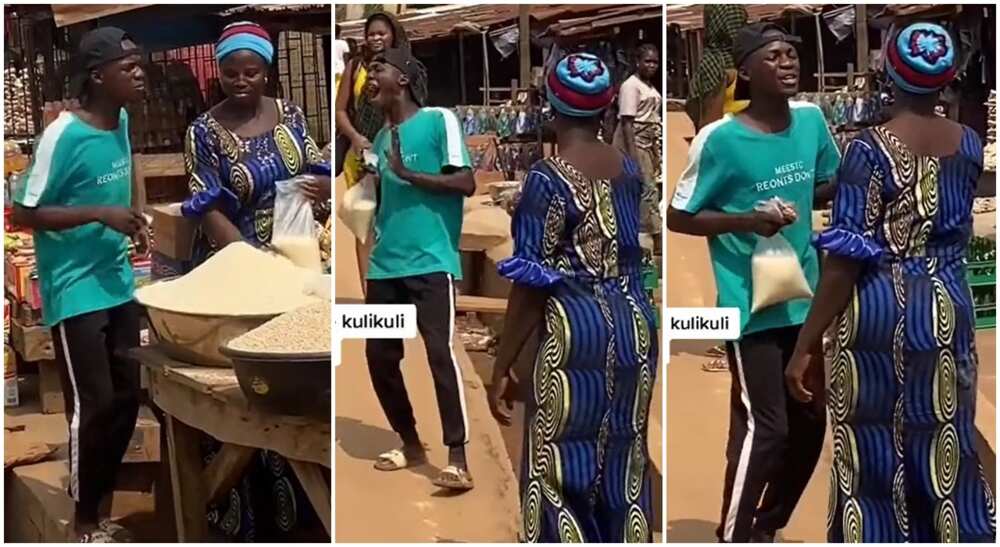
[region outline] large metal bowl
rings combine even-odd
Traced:
[[[242,391],[251,405],[266,411],[290,416],[306,416],[329,421],[331,406],[331,354],[302,354],[288,355],[245,352],[222,346],[219,351],[232,360],[237,378]]]
[[[186,314],[146,306],[150,326],[164,351],[172,358],[197,365],[229,368],[233,367],[233,362],[219,351],[220,347],[232,340],[260,326],[276,316],[272,315],[260,316],[219,316]]]

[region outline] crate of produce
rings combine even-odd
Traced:
[[[992,329],[996,327],[996,310],[995,306],[985,306],[975,308],[975,326],[976,330]]]
[[[982,261],[980,262],[969,262],[967,265],[967,278],[969,285],[973,287],[982,286],[995,286],[996,282],[996,261]]]

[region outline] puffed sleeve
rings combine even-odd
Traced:
[[[537,168],[532,168],[524,182],[520,199],[515,209],[512,222],[512,233],[514,241],[514,255],[498,263],[498,273],[516,283],[538,288],[548,287],[561,281],[564,275],[553,267],[551,262],[563,237],[565,226],[567,204],[554,188],[554,183],[547,174]]]
[[[188,128],[185,138],[185,163],[189,178],[189,197],[182,205],[182,214],[187,217],[201,217],[216,206],[229,218],[234,218],[239,207],[239,199],[231,190],[224,185],[220,177],[220,164],[217,146],[212,142],[208,127],[202,124],[194,123]]]
[[[837,175],[837,188],[834,201],[831,227],[816,236],[814,243],[818,248],[831,254],[862,261],[877,261],[885,250],[875,235],[883,216],[883,189],[884,175],[876,160],[875,151],[867,141],[859,136],[849,144]]]

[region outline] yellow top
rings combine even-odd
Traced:
[[[733,75],[732,79],[725,91],[725,96],[723,108],[724,113],[729,114],[734,114],[739,112],[746,108],[749,104],[750,100],[740,100],[738,101],[734,99],[737,77],[733,73],[728,73],[727,78],[731,74]]]

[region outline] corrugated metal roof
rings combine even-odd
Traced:
[[[788,5],[778,4],[765,4],[763,5],[745,5],[751,22],[778,18],[788,13],[796,13],[809,15],[823,11],[824,4],[792,4]],[[667,5],[666,10],[666,24],[671,25],[677,25],[684,31],[704,28],[703,13],[703,5]]]
[[[550,25],[547,32],[557,36],[577,36],[598,29],[639,20],[662,16],[662,7],[657,5],[585,4],[575,5],[531,5],[529,10],[534,24]],[[517,20],[519,14],[518,5],[452,5],[418,9],[397,15],[400,22],[405,28],[411,42],[440,38],[451,34],[461,27],[471,25],[485,30],[495,25],[506,24]],[[338,22],[343,38],[362,39],[364,20]]]
[[[104,4],[52,4],[51,7],[56,26],[61,27],[67,26],[82,22],[105,17],[133,10],[149,7],[148,5],[126,5]]]
[[[234,15],[249,13],[277,13],[290,12],[292,13],[314,11],[319,12],[330,12],[330,5],[326,4],[259,4],[255,5],[244,5],[238,6],[219,12],[219,16],[228,17]]]

